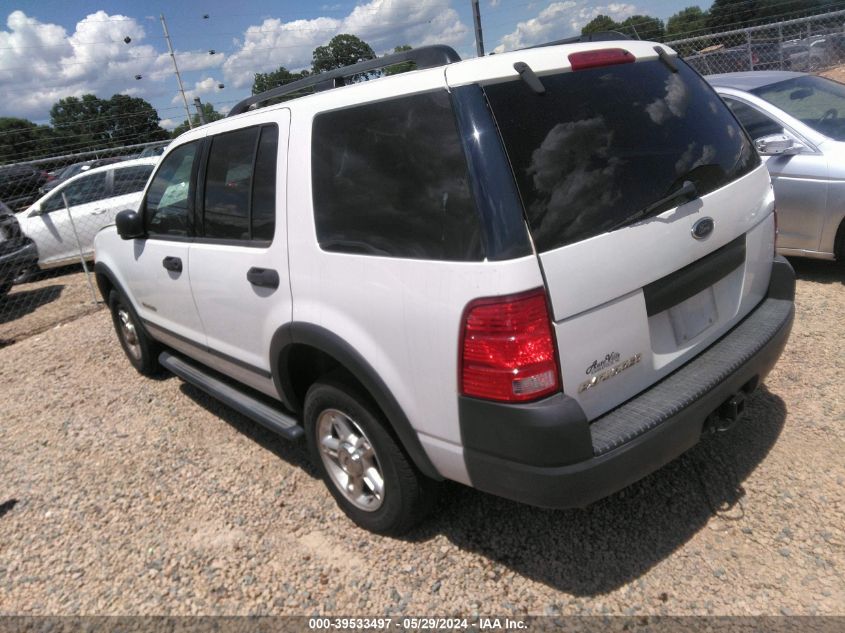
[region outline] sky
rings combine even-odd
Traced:
[[[224,113],[249,94],[255,72],[269,72],[283,65],[291,71],[310,67],[312,51],[341,32],[361,36],[380,56],[398,45],[448,44],[464,58],[476,56],[471,0],[377,0],[349,2],[330,0],[251,0],[244,2],[213,0],[0,0],[0,116],[19,117],[48,124],[50,106],[61,98],[91,93],[106,99],[117,93],[145,98],[157,109],[164,128],[171,129],[187,118],[159,16],[164,13],[192,114],[195,95]],[[577,34],[595,15],[606,14],[620,21],[633,14],[646,14],[665,19],[682,8],[696,4],[695,0],[630,0],[619,2],[576,0],[479,0],[485,51],[513,49]]]

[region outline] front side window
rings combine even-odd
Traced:
[[[467,168],[448,95],[444,92],[433,92],[394,99],[321,114],[314,119],[312,143],[312,185],[317,237],[322,250],[337,252],[421,259],[476,261],[483,258],[478,217],[468,183]]]
[[[186,236],[188,232],[189,217],[192,198],[192,179],[193,167],[199,146],[199,142],[191,142],[173,150],[162,162],[149,188],[145,202],[145,224],[148,234],[160,235]]]
[[[143,191],[147,181],[153,169],[153,165],[143,165],[132,167],[114,169],[113,192],[114,197]]]
[[[106,172],[100,172],[81,177],[56,192],[42,204],[42,212],[50,212],[64,208],[64,201],[62,196],[63,192],[70,206],[76,206],[104,199],[107,195],[106,182]]]
[[[644,209],[652,216],[679,205],[677,198],[655,205],[691,180],[700,197],[753,170],[760,162],[747,138],[722,101],[689,66],[678,59],[676,74],[660,61],[648,61],[568,72],[541,77],[546,93],[538,96],[521,79],[484,87],[507,150],[537,250],[547,251],[613,230]]]
[[[203,235],[210,238],[245,241],[271,241],[275,227],[276,171],[276,160],[278,129],[275,125],[260,127],[254,127],[217,135],[212,139],[206,172],[203,211]]]

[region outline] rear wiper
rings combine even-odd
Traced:
[[[516,62],[513,66],[519,75],[523,82],[525,82],[532,91],[539,95],[545,94],[545,88],[541,81],[528,64],[521,62]]]
[[[693,182],[688,180],[683,182],[680,188],[661,198],[650,205],[638,211],[606,230],[609,232],[628,224],[648,215],[665,204],[681,197],[685,198],[684,202],[688,202],[697,198],[698,196],[697,188]]]
[[[671,72],[676,73],[678,72],[678,68],[674,61],[671,57],[666,50],[659,46],[655,46],[654,49],[657,53],[660,60],[662,62],[668,67]]]

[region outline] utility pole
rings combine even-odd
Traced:
[[[196,96],[198,97],[194,97],[194,103],[196,108],[199,119],[201,125],[205,125],[207,122],[200,97]]]
[[[482,31],[481,25],[479,4],[478,0],[471,0],[472,4],[473,16],[474,21],[477,52],[478,57],[484,57],[484,51]]]
[[[176,60],[172,44],[166,24],[164,15],[160,13],[160,18],[170,55],[173,62],[174,68],[185,109],[188,121],[189,128],[193,128],[190,111],[184,89],[181,77]]]

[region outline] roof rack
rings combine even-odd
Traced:
[[[633,38],[617,31],[602,31],[593,33],[576,36],[569,38],[557,40],[520,49],[518,50],[524,50],[534,48],[553,46],[576,43],[591,42],[622,40],[629,40]]]
[[[345,77],[368,72],[403,62],[414,62],[419,69],[441,66],[462,60],[453,48],[443,45],[426,46],[365,61],[307,77],[266,91],[242,100],[231,109],[228,116],[232,116],[245,112],[253,105],[288,94],[294,93],[313,86],[317,92],[346,85]]]

